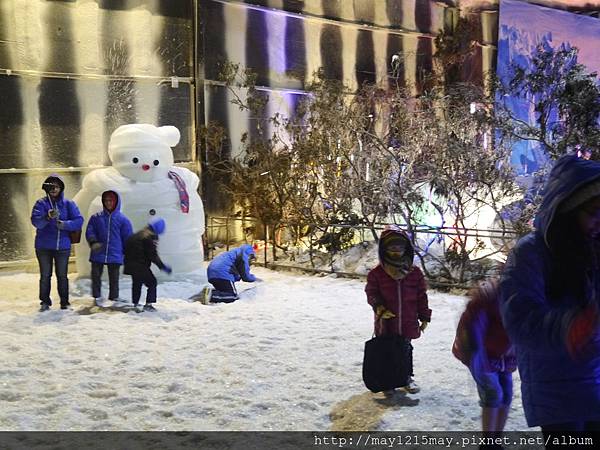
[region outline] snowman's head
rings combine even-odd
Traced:
[[[180,139],[180,132],[176,127],[172,126],[157,127],[149,124],[130,124],[121,126],[114,131],[111,136],[108,149],[109,157],[113,166],[123,176],[138,182],[152,182],[166,177],[174,162],[171,147],[176,146]]]

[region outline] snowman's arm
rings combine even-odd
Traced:
[[[72,199],[79,208],[84,214],[88,212],[89,207],[92,202],[97,196],[101,195],[102,191],[98,183],[94,181],[90,180],[90,176],[94,178],[95,172],[84,177],[81,190],[75,195]]]
[[[186,188],[190,197],[190,206],[198,215],[202,217],[202,226],[199,233],[204,234],[205,230],[204,221],[204,212],[203,203],[197,191],[199,186],[199,177],[193,172],[188,169],[184,168],[180,168],[176,167],[176,170],[186,184]]]

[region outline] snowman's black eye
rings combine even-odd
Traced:
[[[132,160],[133,163],[136,164],[140,161],[139,160],[137,157],[134,157]]]
[[[159,165],[159,161],[158,160],[154,160],[153,162],[154,166],[158,166]]]

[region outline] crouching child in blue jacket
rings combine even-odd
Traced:
[[[215,288],[211,294],[210,289],[205,289],[203,293],[203,302],[224,303],[230,303],[240,299],[235,287],[235,282],[242,280],[248,282],[260,281],[259,279],[250,273],[250,261],[255,259],[255,253],[252,246],[247,243],[241,246],[220,254],[211,261],[207,269],[207,275],[209,283]]]
[[[136,312],[147,311],[155,312],[156,310],[153,305],[156,301],[157,297],[157,280],[150,268],[153,262],[160,270],[170,274],[172,271],[171,267],[167,265],[160,259],[157,249],[159,239],[159,235],[163,233],[165,229],[165,221],[160,218],[153,218],[146,227],[129,237],[125,244],[124,257],[124,273],[132,276],[132,301],[136,308]],[[146,285],[147,289],[146,302],[144,306],[138,305],[141,295],[141,291],[142,285]]]
[[[120,267],[123,263],[125,242],[133,234],[131,221],[120,211],[121,203],[117,192],[110,190],[102,193],[103,211],[96,213],[90,218],[86,230],[86,239],[91,249],[90,253],[92,288],[92,295],[97,306],[109,306],[101,295],[101,278],[105,264],[108,268],[109,284],[109,294],[108,299],[115,302],[119,302],[119,275]]]

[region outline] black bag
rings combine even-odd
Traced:
[[[412,372],[412,368],[411,345],[409,340],[402,336],[396,335],[388,336],[377,336],[365,342],[363,365],[363,380],[367,388],[374,393],[389,390],[407,385]]]

